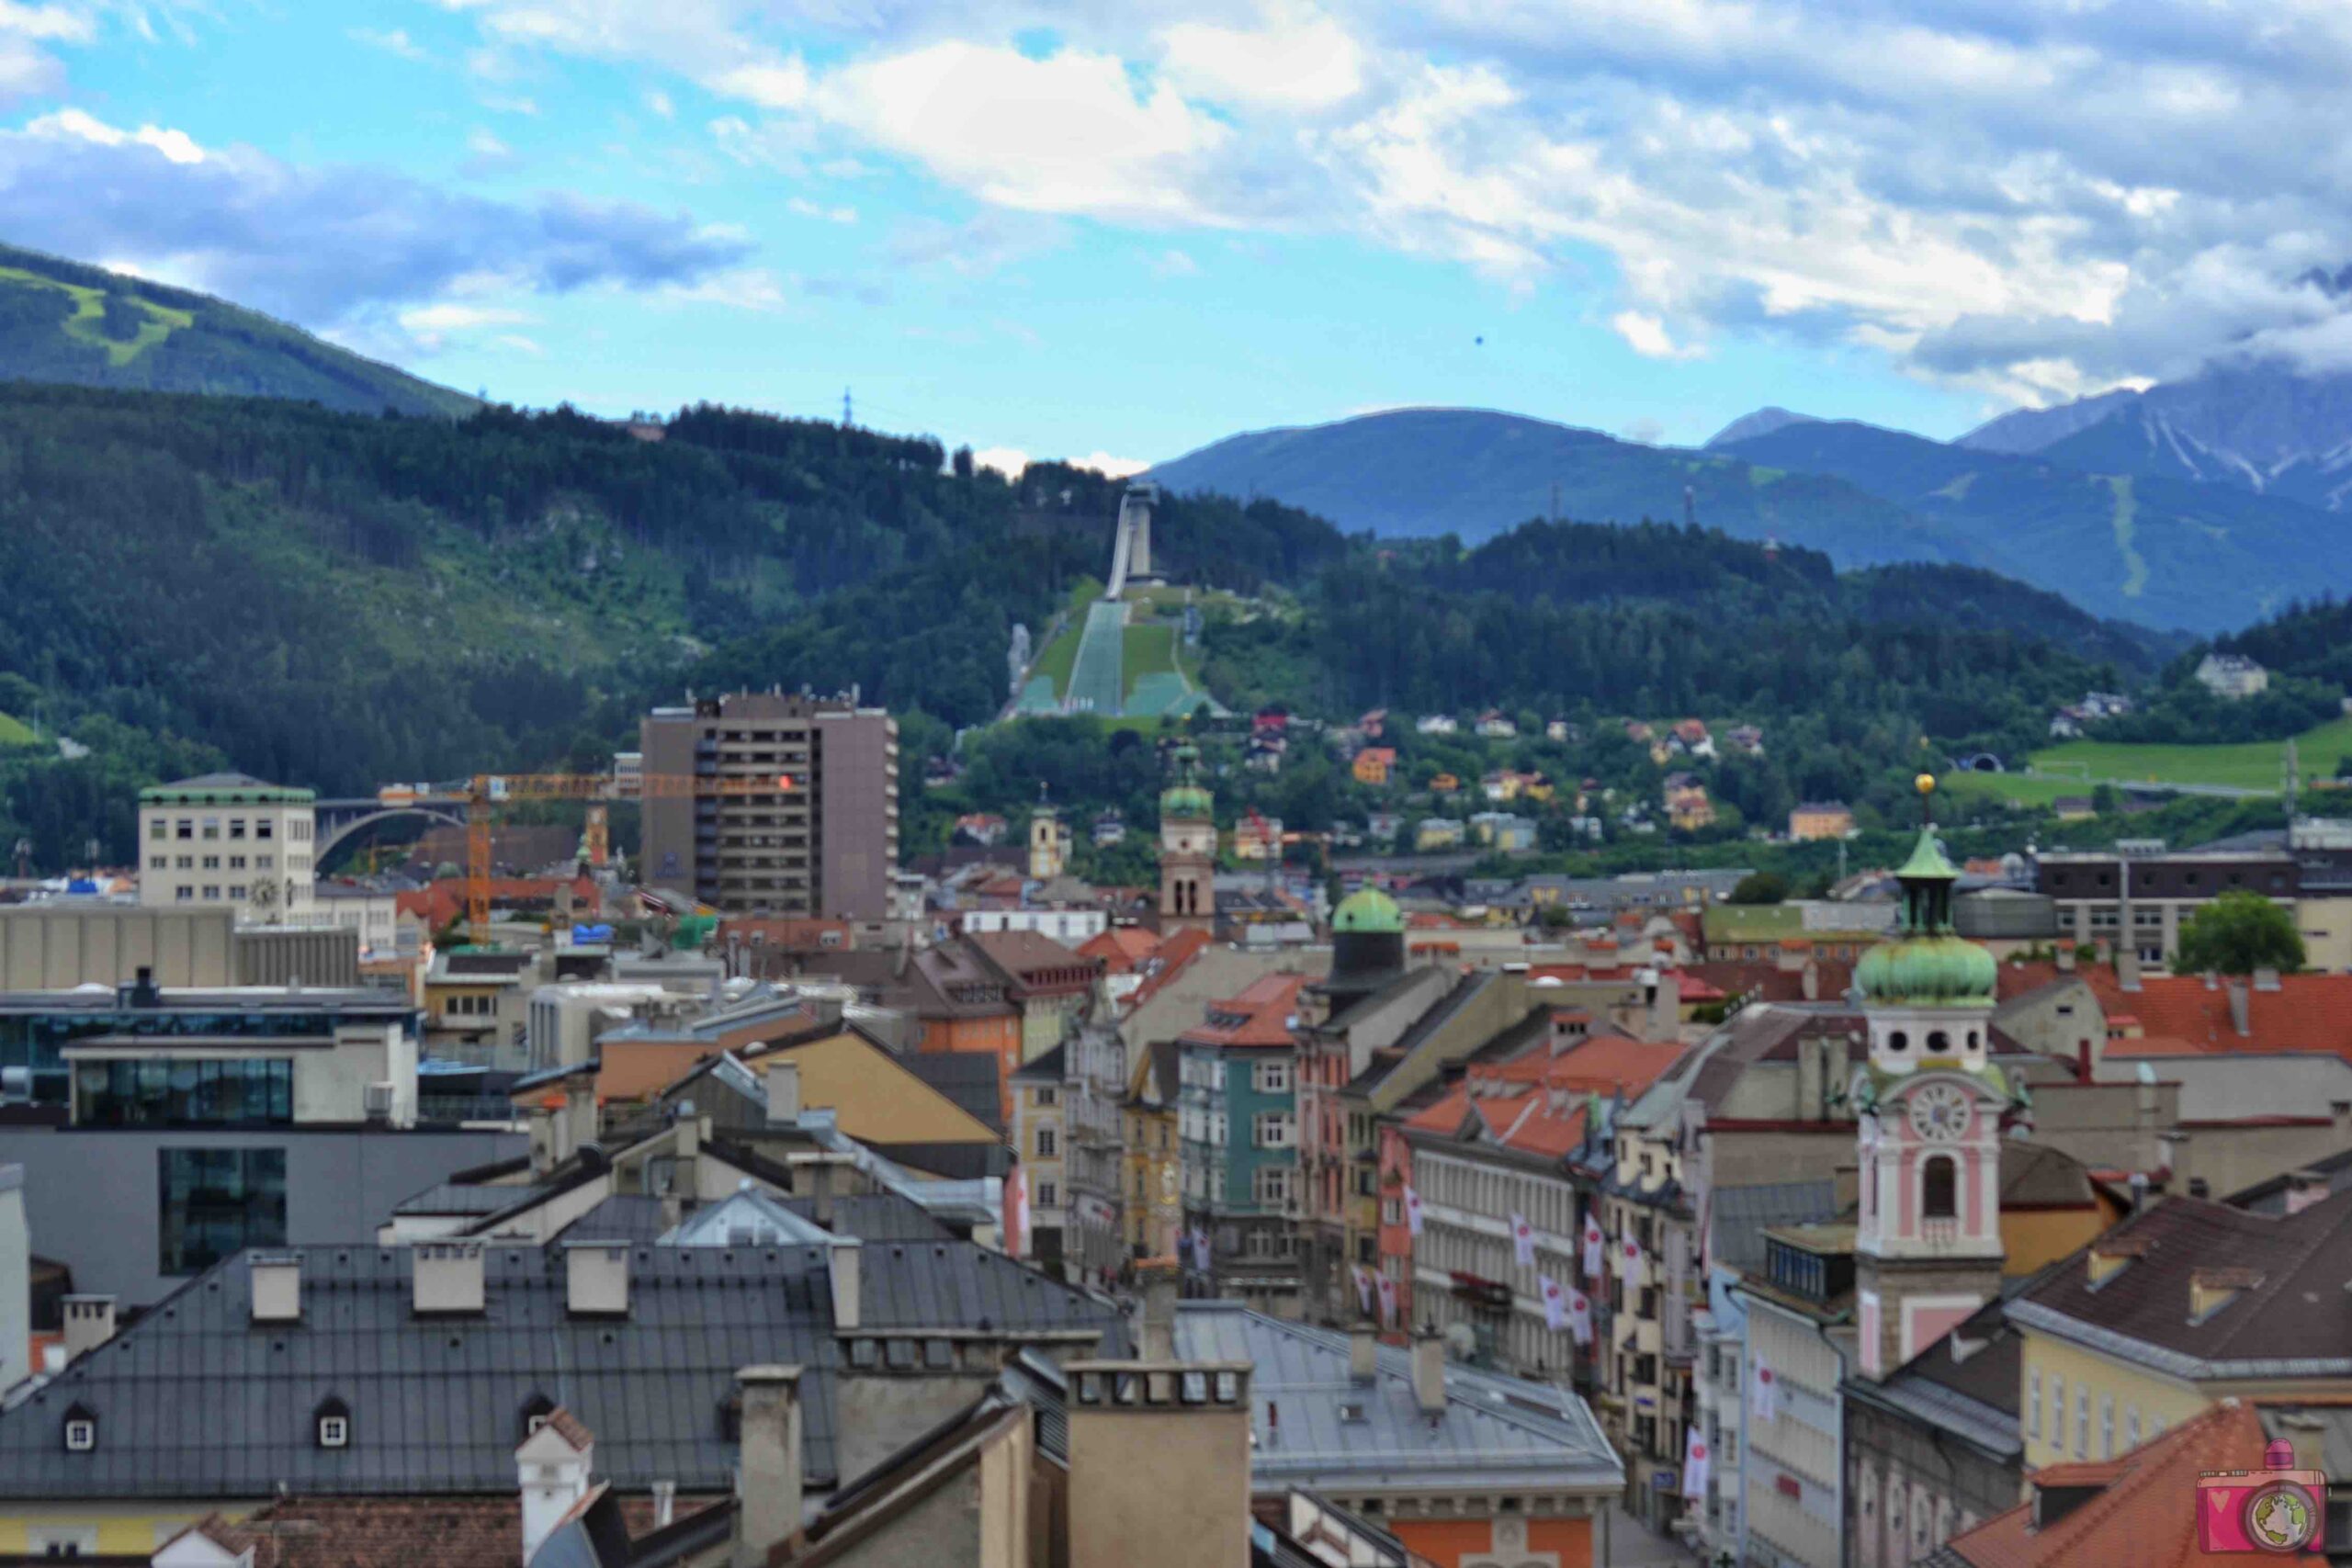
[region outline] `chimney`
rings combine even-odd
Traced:
[[[2329,1185],[2325,1176],[2312,1169],[2299,1169],[2288,1174],[2284,1213],[2289,1215],[2299,1213],[2329,1197]]]
[[[1413,1336],[1411,1347],[1411,1377],[1416,1402],[1422,1413],[1434,1420],[1442,1416],[1447,1406],[1443,1380],[1443,1342],[1431,1326],[1426,1325]]]
[[[1251,1368],[1248,1362],[1072,1361],[1064,1368],[1068,1380],[1068,1562],[1076,1564],[1149,1564],[1151,1568],[1228,1568],[1250,1560]]]
[[[116,1325],[116,1297],[103,1294],[76,1294],[64,1297],[62,1303],[63,1349],[69,1364],[113,1338]]]
[[[2334,1133],[2339,1147],[2352,1143],[2352,1100],[2335,1100],[2330,1102],[2331,1118],[2334,1124]]]
[[[811,1215],[814,1223],[831,1229],[834,1216],[834,1201],[837,1172],[830,1158],[820,1156],[807,1167],[812,1207]]]
[[[484,1309],[484,1262],[482,1244],[477,1240],[421,1241],[411,1247],[413,1262],[413,1311],[418,1316],[481,1314]]]
[[[2138,992],[2143,988],[2140,961],[2137,950],[2128,940],[2120,940],[2115,947],[2114,963],[2120,989],[2128,992]]]
[[[702,1122],[687,1103],[682,1102],[679,1108],[680,1113],[673,1124],[672,1194],[688,1203],[699,1199],[699,1150],[702,1138]]]
[[[526,1566],[555,1530],[588,1494],[593,1463],[594,1437],[566,1410],[559,1406],[515,1448],[521,1521],[522,1561]]]
[[[1148,1361],[1170,1361],[1178,1359],[1174,1329],[1179,1283],[1177,1270],[1166,1258],[1140,1260],[1135,1266],[1142,1297],[1140,1330],[1138,1339],[1141,1359]]]
[[[300,1253],[254,1253],[250,1259],[251,1319],[254,1324],[299,1322],[301,1315],[300,1294],[301,1257]]]
[[[1359,1383],[1371,1382],[1375,1376],[1377,1364],[1377,1335],[1375,1325],[1368,1320],[1359,1319],[1350,1330],[1350,1374],[1351,1382]]]
[[[798,1122],[801,1110],[799,1063],[790,1055],[779,1054],[765,1062],[763,1071],[767,1121],[770,1125],[790,1125]]]
[[[558,1161],[556,1151],[557,1138],[554,1112],[547,1104],[531,1105],[526,1112],[530,1148],[531,1169],[535,1179],[542,1179],[551,1174]]]
[[[567,1273],[567,1310],[573,1316],[628,1316],[630,1290],[628,1244],[617,1241],[587,1241],[566,1245],[564,1250]]]
[[[737,1379],[740,1405],[740,1459],[737,1475],[737,1508],[729,1568],[763,1568],[773,1549],[795,1538],[802,1525],[802,1419],[798,1391],[800,1366],[752,1365],[739,1370]]]
[[[601,1132],[596,1096],[596,1080],[593,1075],[580,1075],[567,1079],[564,1092],[563,1132],[559,1149],[559,1158],[566,1158],[576,1152],[582,1144],[596,1141]]]
[[[2250,1036],[2250,998],[2246,983],[2243,978],[2232,978],[2227,983],[2228,1004],[2233,1029],[2241,1038]]]
[[[861,1326],[862,1287],[862,1243],[854,1237],[836,1236],[831,1240],[828,1256],[833,1320],[835,1330],[855,1330]]]
[[[2253,989],[2260,991],[2274,992],[2280,990],[2280,972],[2276,967],[2261,966],[2254,970],[2252,979]]]
[[[2063,974],[2071,974],[2076,969],[2076,953],[2075,948],[2070,942],[2058,947],[2056,956],[2056,968]]]

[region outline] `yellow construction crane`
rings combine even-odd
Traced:
[[[509,801],[575,799],[591,801],[587,836],[592,861],[602,863],[606,840],[605,803],[619,798],[773,795],[793,791],[797,785],[790,773],[754,778],[723,778],[648,773],[625,791],[613,774],[505,773],[475,775],[466,787],[468,836],[466,886],[469,925],[473,941],[486,941],[489,931],[492,863],[492,836],[497,808]]]

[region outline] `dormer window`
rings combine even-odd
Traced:
[[[63,1439],[66,1450],[72,1452],[89,1452],[96,1449],[97,1435],[97,1424],[96,1416],[79,1404],[67,1410],[63,1424]]]
[[[556,1406],[544,1393],[534,1393],[522,1405],[522,1437],[526,1439],[540,1430],[547,1424]]]
[[[337,1397],[330,1396],[318,1406],[313,1414],[314,1434],[317,1446],[323,1450],[341,1450],[348,1447],[350,1439],[350,1413],[347,1405]]]

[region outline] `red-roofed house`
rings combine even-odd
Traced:
[[[1597,1028],[1590,1012],[1563,1006],[1538,1016],[1500,1048],[1513,1054],[1471,1063],[1441,1097],[1384,1133],[1382,1173],[1411,1186],[1420,1202],[1424,1230],[1416,1239],[1406,1224],[1383,1228],[1383,1269],[1409,1282],[1408,1301],[1413,1323],[1466,1323],[1493,1340],[1502,1362],[1531,1375],[1557,1375],[1578,1361],[1571,1328],[1549,1328],[1539,1281],[1548,1276],[1566,1292],[1583,1292],[1577,1237],[1580,1218],[1576,1190],[1564,1160],[1585,1142],[1589,1106],[1623,1092],[1629,1100],[1641,1094],[1683,1055],[1679,1043],[1641,1041]],[[1534,1262],[1518,1264],[1511,1230],[1524,1219]]]

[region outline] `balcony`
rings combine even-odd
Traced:
[[[1961,1228],[1959,1219],[1951,1217],[1930,1217],[1920,1220],[1920,1232],[1922,1240],[1931,1247],[1948,1247],[1955,1244],[1961,1239]]]

